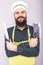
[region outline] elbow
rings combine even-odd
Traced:
[[[39,56],[39,51],[38,49],[35,53],[35,57]]]

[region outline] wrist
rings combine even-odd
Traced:
[[[17,46],[15,44],[14,51],[17,52]]]

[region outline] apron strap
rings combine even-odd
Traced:
[[[18,45],[17,43],[20,43],[18,44],[23,43],[31,41],[30,40],[30,33],[29,26],[27,30],[28,34],[28,40],[17,42],[14,41],[14,37],[15,31],[15,26],[13,29],[12,36],[13,44],[14,42]]]

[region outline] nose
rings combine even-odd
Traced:
[[[21,12],[20,11],[19,16],[22,16]]]

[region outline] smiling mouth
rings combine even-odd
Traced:
[[[22,16],[20,16],[16,19],[23,18],[25,17]]]
[[[24,18],[19,18],[18,20],[22,21]]]
[[[19,18],[17,19],[25,19],[21,17]]]

